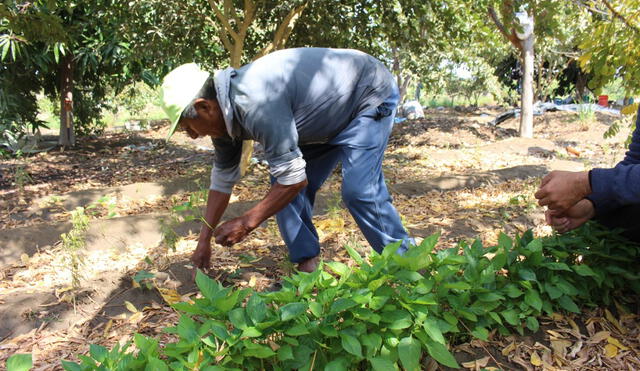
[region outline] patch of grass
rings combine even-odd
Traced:
[[[67,233],[61,235],[62,244],[62,248],[65,255],[65,260],[66,268],[70,271],[72,279],[72,287],[75,291],[80,288],[80,282],[82,278],[81,270],[85,263],[84,250],[86,242],[85,235],[89,225],[89,220],[83,207],[77,207],[71,214],[72,229]]]

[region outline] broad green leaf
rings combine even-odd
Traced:
[[[324,335],[328,337],[337,337],[338,335],[338,333],[334,326],[328,325],[321,325],[319,328],[320,332]]]
[[[592,270],[589,266],[580,264],[582,265],[573,265],[572,267],[575,272],[579,275],[585,277],[589,276],[593,277],[597,277],[596,273]]]
[[[418,247],[422,254],[423,253],[430,253],[435,247],[439,239],[441,234],[440,231],[437,232],[429,236],[422,241]]]
[[[323,307],[320,303],[316,302],[310,302],[309,304],[309,308],[312,314],[318,318],[322,316],[323,312]]]
[[[361,344],[366,348],[366,352],[368,357],[374,356],[380,348],[382,344],[382,338],[379,334],[375,333],[371,333],[369,334],[365,334],[360,336]]]
[[[446,265],[457,265],[464,264],[467,262],[467,258],[465,256],[459,255],[449,255],[444,258],[441,262],[441,264]]]
[[[32,354],[14,354],[8,358],[6,363],[7,371],[25,371],[29,370],[33,367]]]
[[[103,346],[95,344],[90,344],[90,350],[89,352],[92,358],[99,362],[103,362],[106,358],[109,352],[107,348]]]
[[[354,355],[362,359],[362,350],[361,345],[358,339],[353,336],[349,335],[345,333],[340,333],[341,342],[343,349],[349,353]]]
[[[350,370],[348,368],[349,362],[346,358],[342,357],[339,357],[326,364],[324,371],[346,371]]]
[[[372,310],[378,310],[382,308],[386,303],[389,299],[389,297],[387,296],[373,296],[371,300],[369,305]]]
[[[567,265],[564,263],[550,262],[552,263],[545,263],[543,266],[552,270],[561,271],[567,271],[571,272],[571,270],[568,265]]]
[[[268,358],[273,356],[277,354],[269,347],[265,345],[260,345],[256,344],[256,346],[251,348],[244,349],[242,352],[243,355],[247,357],[254,357],[262,359]]]
[[[310,333],[305,324],[301,323],[292,327],[285,331],[285,334],[291,336],[300,336],[305,335]]]
[[[544,288],[550,299],[554,300],[562,296],[563,295],[562,291],[553,285],[545,281]]]
[[[298,288],[298,296],[302,296],[311,291],[315,285],[317,280],[319,276],[322,272],[321,270],[317,270],[311,273],[301,273],[302,278],[299,283]]]
[[[435,341],[442,344],[446,344],[446,342],[437,321],[433,318],[428,318],[423,324],[424,329],[430,338]]]
[[[471,289],[471,285],[465,282],[459,281],[461,282],[450,282],[446,283],[443,285],[445,288],[452,289],[463,290],[467,290]]]
[[[148,357],[148,362],[145,368],[145,371],[168,371],[169,369],[165,362],[155,357]]]
[[[212,299],[212,302],[217,309],[221,312],[224,313],[228,312],[233,309],[238,301],[241,291],[237,290],[230,294],[231,295],[226,295],[222,297],[219,297]]]
[[[499,235],[498,240],[498,245],[502,248],[503,248],[505,252],[507,252],[511,250],[513,246],[513,241],[510,237],[505,234],[501,232]]]
[[[381,321],[389,323],[388,328],[395,330],[407,328],[413,325],[413,321],[409,312],[402,310],[397,310],[389,312],[381,312]]]
[[[202,293],[204,297],[210,300],[214,300],[213,299],[219,290],[219,284],[213,280],[205,274],[199,269],[198,269],[196,273],[196,284]]]
[[[505,299],[505,297],[497,293],[493,292],[489,292],[489,293],[482,294],[478,296],[478,300],[486,302],[497,302],[501,301]]]
[[[248,327],[244,329],[241,335],[241,337],[250,337],[248,338],[260,337],[262,334],[259,330],[254,327]]]
[[[501,325],[503,325],[502,319],[500,317],[497,313],[493,312],[489,312],[490,317],[495,321]]]
[[[446,346],[440,343],[433,341],[429,341],[424,345],[426,345],[429,355],[435,359],[439,363],[449,367],[456,368],[460,368],[455,359]]]
[[[537,279],[536,274],[532,271],[528,269],[520,269],[519,272],[518,272],[521,279],[527,281],[536,281]]]
[[[61,360],[62,367],[67,371],[83,371],[83,369],[79,364],[72,362],[64,360]],[[7,366],[7,371],[12,370],[12,369]],[[16,369],[19,370],[21,369]]]
[[[409,371],[413,370],[418,371],[420,370],[421,346],[419,342],[415,339],[411,337],[404,337],[400,342],[398,346],[398,351],[401,363],[404,369],[405,370]]]
[[[500,313],[505,320],[510,324],[513,326],[518,326],[520,323],[517,312],[516,311],[511,309],[512,310],[507,310],[503,311]]]
[[[386,358],[380,357],[376,357],[369,360],[371,364],[373,370],[378,371],[385,371],[396,370],[397,368],[394,362]]]
[[[196,323],[192,319],[185,315],[182,315],[179,320],[177,327],[177,331],[181,338],[190,343],[195,342],[198,337],[197,329],[196,328]]]
[[[291,319],[295,318],[303,313],[307,310],[307,303],[289,303],[280,308],[281,320],[283,321],[287,321]]]
[[[502,269],[505,265],[507,261],[507,257],[506,253],[502,252],[495,255],[491,260],[491,264],[494,270],[498,270]]]
[[[267,307],[262,298],[257,293],[253,293],[253,294],[248,301],[246,307],[246,312],[249,317],[254,324],[259,323],[263,321],[267,314]]]
[[[338,275],[343,276],[351,272],[351,270],[347,265],[340,262],[331,262],[323,264],[327,266],[331,269],[331,270],[338,274]]]
[[[345,244],[345,248],[350,256],[358,265],[362,266],[364,262],[363,258],[361,256],[354,248],[347,244],[346,246]]]
[[[245,312],[245,308],[237,308],[229,312],[228,316],[230,321],[234,326],[235,327],[242,330],[246,329],[248,326],[246,320]]]
[[[393,275],[400,280],[406,282],[415,282],[424,279],[424,276],[419,273],[414,271],[403,270],[398,272],[397,272]]]
[[[525,303],[539,311],[542,309],[542,301],[538,292],[534,290],[528,290],[525,294]]]
[[[402,243],[402,241],[398,241],[388,245],[384,248],[382,253],[381,256],[386,259],[395,254],[398,249]]]
[[[133,335],[133,340],[140,352],[148,356],[152,355],[157,353],[158,348],[158,340],[150,338],[144,336],[139,334]]]
[[[277,356],[278,360],[282,361],[293,360],[294,358],[292,349],[291,345],[285,344],[280,347],[277,351]]]
[[[473,336],[479,339],[486,341],[488,340],[489,333],[487,329],[483,327],[478,326],[471,332]]]
[[[539,327],[539,323],[537,319],[534,317],[530,317],[532,316],[526,318],[526,325],[530,330],[534,332],[538,331]]]
[[[558,301],[558,302],[562,308],[568,311],[576,313],[580,313],[580,311],[578,307],[575,303],[570,297],[566,295],[561,297]]]
[[[332,304],[330,310],[330,314],[335,314],[343,311],[358,305],[356,302],[350,299],[344,298],[339,298]]]

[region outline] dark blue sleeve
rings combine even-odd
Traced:
[[[587,197],[594,203],[597,215],[602,214],[624,205],[635,204],[640,204],[640,108],[636,122],[636,127],[632,136],[632,141],[626,154],[624,160],[619,163],[613,168],[606,169],[598,168],[591,170],[590,175],[592,194]]]

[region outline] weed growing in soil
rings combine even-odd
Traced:
[[[81,273],[81,269],[84,264],[84,255],[83,251],[85,247],[85,234],[89,224],[89,220],[84,208],[78,206],[71,214],[72,229],[67,233],[61,235],[62,245],[62,249],[65,255],[64,261],[67,269],[70,271],[72,279],[72,287],[76,290],[80,288]]]
[[[592,104],[588,102],[579,106],[578,111],[578,121],[580,124],[580,129],[583,131],[588,131],[595,117],[595,110]]]
[[[419,370],[427,357],[449,367],[459,367],[447,344],[465,341],[472,337],[486,340],[493,329],[505,335],[514,330],[521,334],[527,329],[537,331],[539,327],[538,317],[560,311],[578,312],[581,305],[609,304],[617,291],[624,289],[640,292],[635,264],[638,257],[638,247],[610,232],[590,224],[567,235],[535,239],[530,231],[514,239],[502,234],[497,246],[485,247],[478,241],[435,252],[438,235],[431,236],[402,256],[395,254],[398,244],[388,245],[381,254],[373,254],[367,261],[351,247],[345,247],[357,265],[351,267],[339,262],[327,263],[314,273],[300,273],[285,279],[282,289],[276,292],[261,293],[246,289],[225,288],[199,271],[195,279],[202,296],[189,303],[177,303],[172,306],[182,314],[176,326],[164,330],[180,339],[161,348],[157,340],[135,334],[133,341],[139,352],[127,352],[129,345],[109,349],[93,344],[88,356],[79,356],[81,364],[63,361],[65,370],[143,370],[148,369],[165,370],[322,369],[341,370],[358,369],[391,370],[400,366],[406,370]]]

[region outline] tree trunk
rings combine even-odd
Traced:
[[[69,52],[61,61],[59,66],[60,86],[60,125],[59,146],[75,146],[75,138],[73,120],[73,77],[74,67],[73,56]]]
[[[533,85],[534,59],[534,37],[532,33],[528,38],[522,41],[523,50],[522,51],[522,77],[521,108],[520,137],[533,138],[533,94],[534,96]]]

